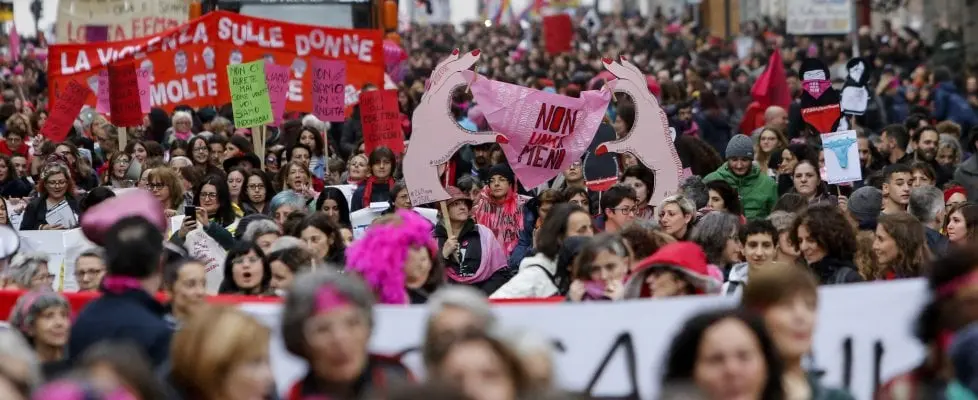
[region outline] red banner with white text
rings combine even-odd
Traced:
[[[87,104],[95,105],[98,72],[110,64],[122,61],[136,60],[137,66],[150,69],[150,98],[153,106],[172,111],[175,106],[184,104],[196,107],[212,105],[219,106],[230,102],[226,70],[227,65],[252,61],[263,58],[276,64],[289,66],[291,75],[288,87],[286,111],[312,112],[312,58],[340,60],[347,62],[347,80],[345,102],[348,106],[357,103],[360,88],[367,83],[384,86],[383,35],[380,30],[341,29],[294,24],[217,11],[156,35],[129,40],[86,44],[72,44],[54,45],[49,48],[48,69],[50,80],[49,96],[54,99],[71,79],[78,79],[94,88]]]

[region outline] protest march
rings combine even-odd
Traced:
[[[296,2],[284,0],[26,0],[0,4],[0,328],[0,399],[75,400],[455,400],[615,399],[914,400],[978,398],[978,315],[970,310],[978,289],[978,64],[969,42],[978,41],[961,7],[938,1],[722,0],[373,0]]]

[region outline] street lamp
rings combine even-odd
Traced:
[[[34,18],[35,26],[35,31],[40,32],[39,20],[40,20],[43,10],[43,5],[41,0],[33,0],[30,7],[30,10]]]

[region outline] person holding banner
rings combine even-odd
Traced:
[[[67,300],[59,293],[48,291],[30,291],[20,296],[12,310],[9,322],[16,330],[20,332],[32,347],[42,365],[46,376],[50,378],[66,369],[65,361],[65,352],[71,328],[71,307]]]
[[[492,294],[509,279],[506,269],[506,255],[490,229],[475,222],[471,216],[472,200],[460,190],[452,185],[445,189],[452,197],[447,203],[448,215],[442,217],[442,222],[434,227],[434,236],[438,242],[439,256],[444,264],[447,278],[452,282],[476,287],[487,295]],[[445,225],[446,220],[451,226]]]
[[[38,195],[29,202],[23,214],[20,230],[55,230],[72,228],[77,224],[79,212],[79,205],[74,193],[75,186],[66,164],[55,159],[48,162],[41,173],[39,182],[37,186]]]
[[[370,175],[359,185],[353,194],[350,206],[350,211],[354,212],[363,208],[369,207],[370,203],[377,202],[389,203],[393,195],[390,192],[394,185],[394,181],[393,174],[397,161],[393,151],[385,147],[378,147],[371,152],[368,161],[368,167]]]

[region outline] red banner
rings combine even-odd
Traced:
[[[286,111],[312,112],[312,58],[343,60],[348,65],[345,103],[349,106],[358,102],[359,90],[366,83],[384,86],[383,35],[380,30],[340,29],[294,24],[217,11],[157,35],[130,40],[87,44],[67,44],[50,46],[47,69],[51,80],[49,96],[55,99],[72,78],[95,86],[98,71],[115,62],[136,60],[138,66],[150,70],[150,98],[153,106],[172,111],[175,106],[183,104],[197,107],[230,103],[226,69],[228,63],[243,63],[263,58],[269,62],[289,66],[291,77],[288,86]],[[95,94],[88,98],[88,104],[95,104]]]

